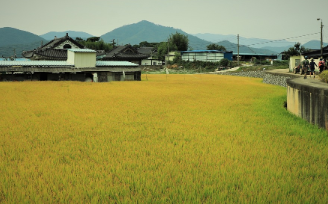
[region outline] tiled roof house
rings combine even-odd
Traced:
[[[53,40],[42,46],[36,49],[29,51],[23,51],[22,55],[25,59],[26,58],[33,60],[66,60],[67,58],[67,50],[70,49],[82,49],[85,47],[76,41],[67,35],[69,34],[67,32],[65,37],[59,38],[55,37]]]
[[[123,46],[119,46],[113,49],[104,56],[101,60],[106,61],[129,61],[140,65],[141,64],[141,60],[144,59],[148,58],[148,55],[139,52],[130,45],[125,45]]]

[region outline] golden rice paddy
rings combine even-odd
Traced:
[[[142,82],[85,83],[81,82],[4,82],[0,84],[0,203],[178,203],[218,203],[222,202],[239,203],[328,203],[328,141],[327,132],[312,125],[289,113],[283,108],[283,103],[286,99],[286,88],[264,84],[258,79],[228,76],[206,75],[147,75],[143,75]]]

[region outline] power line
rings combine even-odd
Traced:
[[[315,32],[317,33],[306,34],[298,36],[285,38],[284,39],[274,40],[269,41],[265,42],[255,43],[247,45],[238,45],[241,47],[246,47],[252,51],[252,52],[256,54],[256,52],[252,49],[249,47],[252,46],[257,45],[270,43],[275,42],[283,41],[285,40],[289,40],[291,39],[304,37],[309,36],[315,35],[321,33],[319,32]],[[236,44],[234,43],[233,42],[232,46],[225,47],[227,48],[225,49],[230,49],[237,48]]]

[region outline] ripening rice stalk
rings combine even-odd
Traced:
[[[259,79],[226,76],[204,75],[149,75],[140,82],[80,83],[82,82],[36,82],[0,83],[0,111],[1,115],[0,130],[0,202],[11,203],[31,202],[46,203],[54,202],[61,203],[102,202],[183,203],[256,202],[260,203],[275,202],[293,203],[298,202],[324,203],[328,200],[327,189],[328,174],[327,169],[327,133],[288,113],[282,105],[286,97],[286,90],[281,87],[263,84]]]

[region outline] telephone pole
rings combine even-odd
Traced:
[[[237,46],[238,52],[237,57],[238,67],[239,65],[239,34],[237,34]]]
[[[318,21],[321,20],[321,27],[320,25],[321,33],[321,42],[320,46],[321,52],[321,59],[323,56],[323,38],[322,31],[323,27],[322,20],[321,18],[317,18]]]

